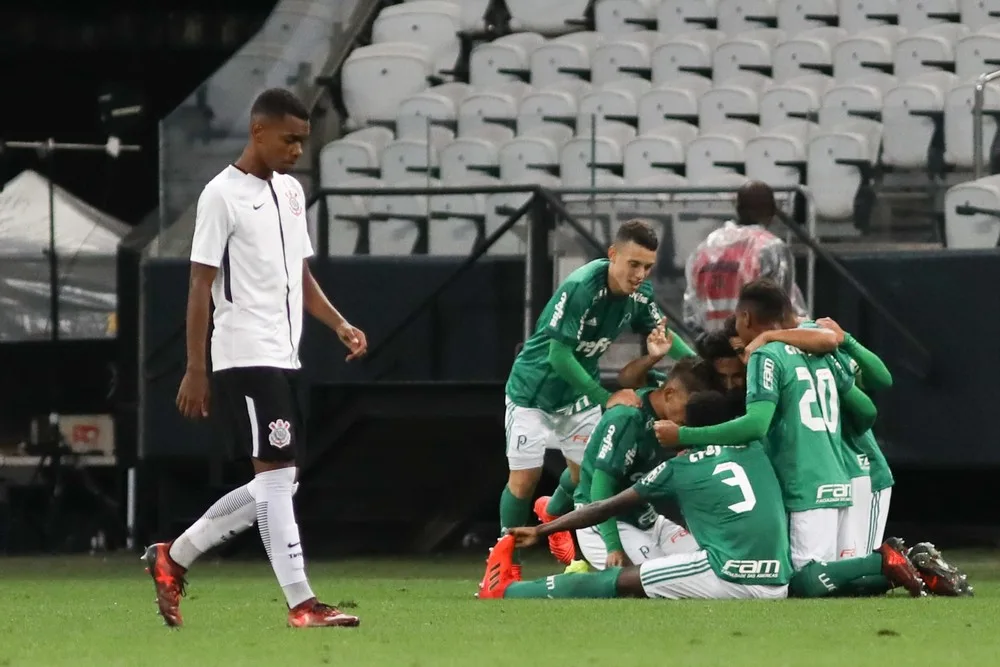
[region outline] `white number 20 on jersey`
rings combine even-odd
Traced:
[[[839,421],[839,398],[833,373],[829,369],[823,368],[817,370],[815,374],[815,380],[807,368],[796,367],[796,375],[798,380],[807,384],[799,403],[800,418],[803,425],[815,432],[836,432]],[[813,410],[817,403],[821,415],[816,415]]]

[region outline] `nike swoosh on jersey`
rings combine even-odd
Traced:
[[[266,202],[263,202],[257,205],[253,205],[253,209],[256,210],[257,210],[264,206]]]

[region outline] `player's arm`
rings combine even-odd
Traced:
[[[877,408],[868,396],[863,392],[859,386],[854,385],[841,399],[843,409],[858,432],[862,433],[872,428],[877,418]]]
[[[619,492],[621,487],[620,480],[600,469],[596,469],[592,478],[590,493],[592,502],[598,502],[611,499]],[[624,551],[618,527],[616,515],[600,523],[598,528],[608,553]]]
[[[646,343],[647,354],[631,361],[619,371],[618,378],[619,387],[628,388],[638,388],[646,386],[658,386],[667,378],[664,373],[653,370],[653,367],[667,355],[676,340],[680,340],[673,333],[666,328],[665,320],[661,320],[659,325],[647,336]]]
[[[651,283],[645,282],[639,287],[639,293],[647,299],[647,306],[643,307],[632,321],[632,330],[642,335],[650,336],[658,329],[663,329],[670,343],[667,347],[666,356],[676,360],[688,357],[696,356],[690,346],[675,332],[666,327],[665,317],[656,303]]]
[[[890,388],[894,382],[890,371],[878,355],[869,350],[848,333],[844,331],[836,321],[831,318],[822,318],[817,321],[818,325],[832,331],[837,338],[841,350],[849,355],[857,363],[860,379],[865,389],[876,391]]]
[[[589,309],[594,300],[594,293],[582,283],[568,284],[564,283],[553,297],[551,303],[555,304],[552,315],[545,330],[550,340],[548,361],[553,370],[579,394],[587,397],[593,404],[604,406],[612,394],[585,370],[575,357],[574,350],[580,341],[580,335]]]
[[[572,347],[560,341],[552,339],[550,343],[548,361],[553,370],[578,393],[585,396],[595,405],[605,405],[612,394],[607,390],[583,368],[575,356]]]
[[[218,271],[218,267],[192,261],[191,266],[189,284],[189,292],[186,313],[186,347],[187,361],[186,368],[190,371],[207,373],[207,345],[211,305],[211,289]]]
[[[834,332],[823,328],[794,328],[762,332],[746,347],[747,353],[751,353],[768,343],[777,342],[795,347],[809,353],[819,355],[830,353],[836,350],[838,345]]]
[[[578,529],[594,526],[623,513],[641,502],[641,498],[634,488],[629,488],[606,500],[585,505],[548,523],[537,526],[533,530],[538,537],[544,537],[562,531],[574,531]]]

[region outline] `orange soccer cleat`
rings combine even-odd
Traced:
[[[564,565],[568,565],[572,563],[576,555],[574,543],[571,534],[567,531],[562,531],[548,536],[549,550],[557,560]],[[537,499],[534,505],[534,511],[540,522],[544,524],[553,521],[555,517],[551,516],[545,511],[550,497],[544,496]]]
[[[311,598],[289,610],[288,615],[288,625],[295,628],[316,627],[357,627],[360,623],[360,618],[344,613],[336,607],[319,602],[316,598]]]
[[[507,535],[499,540],[491,550],[487,560],[484,577],[479,586],[479,592],[477,596],[480,599],[502,599],[508,586],[518,580],[514,574],[513,554],[515,541],[513,536]]]
[[[179,627],[183,625],[182,617],[179,611],[180,598],[185,595],[186,583],[185,576],[186,570],[171,559],[169,555],[170,543],[156,543],[147,548],[142,558],[147,565],[146,571],[151,575],[155,585],[158,609],[166,625],[170,627]]]

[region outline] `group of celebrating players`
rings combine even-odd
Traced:
[[[515,360],[507,383],[505,423],[510,474],[499,503],[502,535],[488,558],[478,598],[600,598],[623,597],[728,599],[881,595],[898,586],[913,596],[973,594],[966,577],[926,541],[908,548],[899,537],[882,541],[894,478],[871,430],[878,412],[866,392],[889,388],[893,378],[882,361],[828,318],[810,322],[797,317],[785,290],[765,278],[746,284],[723,330],[701,335],[694,351],[667,328],[648,281],[659,241],[648,223],[634,219],[621,225],[607,257],[576,269],[556,291]],[[647,336],[647,354],[626,366],[619,375],[620,391],[609,392],[599,384],[599,357],[625,329]],[[547,537],[551,553],[567,567],[563,574],[522,582],[519,550]],[[546,449],[561,449],[568,465],[553,496],[538,498],[533,507],[541,525],[527,527]],[[655,506],[674,500],[686,526],[663,517]],[[675,361],[668,377],[652,369],[667,355]]]

